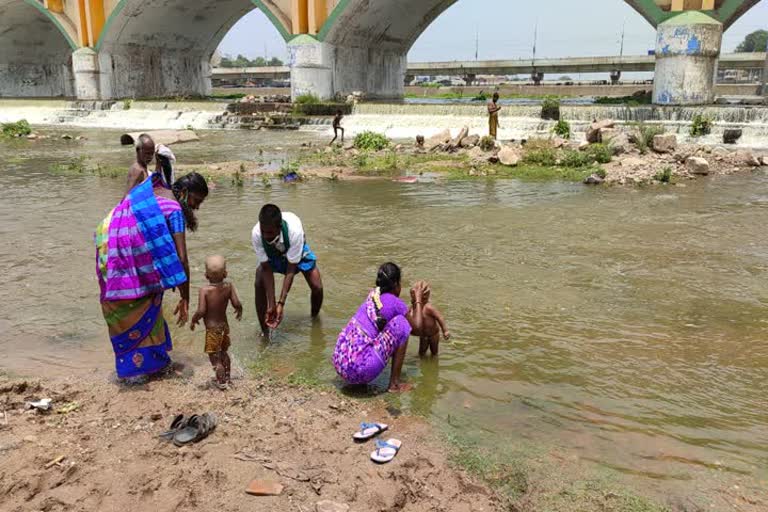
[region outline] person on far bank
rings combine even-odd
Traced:
[[[259,213],[259,221],[252,230],[252,245],[259,261],[255,278],[255,304],[262,333],[265,337],[269,337],[270,331],[276,329],[283,320],[284,308],[296,274],[302,272],[311,292],[311,317],[317,317],[322,306],[323,298],[323,286],[315,255],[307,243],[302,223],[298,216],[289,212],[282,212],[275,204],[266,204]],[[275,273],[285,274],[278,300],[275,293]]]
[[[495,92],[492,97],[492,100],[488,103],[489,123],[489,135],[495,139],[497,138],[497,134],[499,123],[499,111],[501,110],[501,106],[498,105],[499,96],[498,92]]]
[[[341,121],[343,118],[343,112],[339,109],[336,114],[333,120],[334,137],[329,144],[330,147],[336,140],[338,136],[338,132],[341,131],[341,143],[344,144],[344,129],[341,125]]]

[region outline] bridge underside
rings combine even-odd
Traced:
[[[0,96],[43,97],[74,97],[74,88],[71,61],[71,47],[62,33],[40,10],[22,1],[0,0],[0,19],[2,23],[0,27]]]

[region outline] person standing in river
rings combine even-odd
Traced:
[[[498,114],[502,107],[498,105],[499,96],[498,92],[495,92],[492,97],[492,100],[488,103],[487,107],[489,115],[489,135],[495,139],[497,138],[497,134],[499,122]]]
[[[172,289],[179,289],[180,299],[174,311],[179,326],[184,325],[188,317],[189,291],[189,267],[185,233],[186,229],[195,230],[198,224],[194,213],[208,196],[208,186],[202,175],[193,172],[176,180],[168,192],[172,199],[160,194],[161,188],[153,188],[153,180],[145,179],[128,193],[98,226],[94,238],[96,246],[96,273],[100,288],[100,303],[112,344],[118,378],[132,380],[154,374],[169,368],[172,362],[168,353],[172,348],[170,333],[163,316],[164,291]]]
[[[341,131],[341,143],[344,144],[344,129],[341,125],[341,122],[344,116],[342,110],[338,109],[333,121],[332,125],[334,130],[334,137],[328,146],[332,146],[335,141],[337,140],[338,136],[338,132]]]
[[[316,257],[307,243],[302,223],[298,216],[289,212],[282,212],[276,205],[266,204],[259,213],[259,221],[252,230],[252,245],[259,261],[255,278],[255,304],[262,333],[265,337],[269,337],[270,329],[275,330],[283,321],[284,307],[296,273],[302,272],[311,291],[311,315],[314,319],[319,314],[323,300],[323,288],[321,276],[316,261]],[[285,274],[279,299],[276,301],[274,273]]]
[[[155,157],[156,147],[152,138],[146,134],[141,134],[138,138],[136,145],[136,160],[129,169],[128,173],[125,193],[127,194],[137,185],[146,180],[149,175],[148,167]]]

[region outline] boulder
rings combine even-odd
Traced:
[[[551,139],[552,144],[554,148],[560,148],[564,146],[567,142],[566,140],[560,137],[555,137]]]
[[[124,133],[120,138],[121,145],[128,145],[135,144],[141,134],[145,133],[149,135],[153,140],[157,144],[171,145],[172,144],[190,142],[200,140],[193,130],[153,130],[154,131]]]
[[[616,154],[620,154],[629,153],[632,149],[632,145],[627,134],[617,129],[607,129],[601,130],[601,136],[603,143],[609,144],[614,149]]]
[[[449,143],[451,140],[450,130],[446,129],[427,139],[424,144],[425,148],[430,150],[439,145]]]
[[[762,166],[768,166],[768,156],[764,155],[765,156],[760,157],[760,161]]]
[[[458,135],[450,141],[450,148],[456,148],[460,146],[463,139],[468,136],[469,130],[468,126],[463,126]]]
[[[652,149],[658,153],[672,153],[677,147],[677,139],[676,134],[663,134],[655,135],[652,142]]]
[[[417,135],[416,138],[416,146],[419,147],[423,147],[425,143],[425,139],[423,135]]]
[[[742,129],[725,129],[723,133],[723,142],[726,144],[734,144],[742,137],[743,131]]]
[[[716,157],[723,158],[727,157],[730,155],[730,151],[727,149],[719,146],[712,149],[712,153],[711,154]]]
[[[461,140],[460,145],[462,147],[471,147],[479,145],[480,137],[479,135],[470,135],[465,137]]]
[[[593,174],[584,179],[583,183],[587,185],[598,185],[602,184],[605,180],[601,177],[596,174]]]
[[[603,131],[609,129],[614,128],[615,124],[614,120],[603,120],[601,121],[595,121],[591,124],[586,133],[586,138],[587,142],[592,143],[599,143],[603,141],[602,139]]]
[[[507,166],[516,166],[519,162],[521,158],[520,156],[514,148],[508,146],[504,146],[499,152],[497,156],[500,163]]]
[[[485,159],[486,155],[484,151],[480,147],[476,146],[471,149],[467,153],[470,159],[474,161],[481,161]]]
[[[590,144],[587,140],[583,141],[578,145],[578,150],[582,151],[586,150],[589,146]]]
[[[708,162],[706,159],[699,157],[689,157],[686,161],[686,166],[691,173],[695,175],[708,175],[710,171],[710,167]]]

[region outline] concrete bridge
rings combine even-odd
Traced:
[[[0,96],[75,96],[82,99],[103,99],[210,94],[211,86],[210,57],[231,27],[244,15],[255,8],[262,9],[286,41],[289,47],[292,93],[296,95],[311,92],[325,99],[355,91],[365,91],[370,97],[393,98],[403,96],[407,52],[424,30],[456,0],[0,0]],[[685,104],[710,103],[713,99],[713,84],[723,31],[760,0],[624,0],[657,29],[654,99],[658,104]]]
[[[410,81],[407,77],[443,75],[469,77],[480,75],[550,74],[609,73],[613,77],[622,72],[654,72],[656,61],[655,56],[641,55],[639,56],[617,56],[538,59],[534,62],[529,59],[473,61],[416,62],[407,64],[406,83]],[[211,75],[215,79],[290,79],[291,68],[287,66],[267,67],[229,68],[214,68]],[[763,67],[766,59],[766,53],[746,53],[726,54],[719,57],[720,68],[731,69],[754,69]]]

